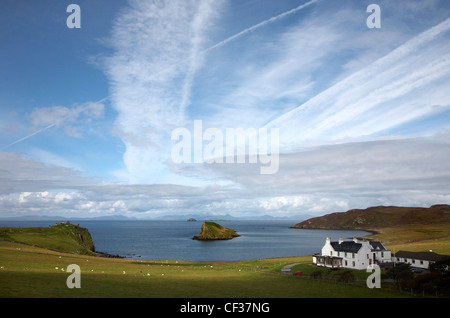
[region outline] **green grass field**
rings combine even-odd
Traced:
[[[406,250],[407,251],[427,251],[432,250],[439,254],[450,255],[450,224],[433,224],[429,225],[415,224],[411,224],[400,227],[397,227],[378,229],[379,234],[369,236],[369,238],[382,241],[386,247],[392,251]]]
[[[90,255],[75,254],[81,249],[74,244],[72,235],[51,229],[42,236],[36,235],[36,230],[9,231],[0,238],[0,298],[182,298],[374,298],[419,297],[393,289],[388,284],[384,284],[381,289],[369,289],[364,282],[370,274],[363,271],[354,271],[355,281],[350,283],[339,282],[335,279],[329,279],[328,269],[320,269],[324,272],[320,279],[314,279],[308,276],[319,269],[311,264],[312,256],[304,256],[246,261],[214,262],[160,261],[138,261],[116,258],[106,258]],[[416,227],[407,229],[387,230],[377,235],[380,239],[389,240],[389,248],[395,247],[397,251],[402,247],[406,250],[428,250],[431,245],[436,252],[443,253],[449,250],[450,242],[446,229],[439,226],[435,228],[422,228]],[[78,264],[81,270],[81,288],[69,289],[65,282],[70,274],[66,270],[69,264]],[[295,263],[303,263],[293,267],[292,271],[300,270],[305,274],[301,276],[285,275],[281,270],[283,266]],[[33,241],[43,245],[48,243],[53,248],[59,247],[66,252],[60,252],[30,245]],[[12,240],[28,243],[21,244]]]
[[[311,261],[310,257],[277,258],[251,261],[223,262],[137,261],[86,256],[55,252],[35,247],[4,241],[0,243],[0,297],[26,297],[53,298],[80,297],[87,298],[104,297],[125,298],[129,297],[138,298],[142,297],[161,298],[286,298],[321,297],[408,297],[408,294],[382,289],[369,289],[364,284],[354,285],[298,277],[281,273],[282,266],[293,263]],[[66,282],[69,275],[65,270],[69,264],[78,264],[81,269],[81,288],[68,289]]]

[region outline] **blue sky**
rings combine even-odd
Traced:
[[[444,0],[410,1],[253,0],[129,1],[49,1],[3,0],[0,7],[0,217],[31,215],[95,216],[118,214],[145,218],[200,213],[253,218],[265,215],[293,218],[378,205],[426,206],[450,202],[450,141],[450,4]],[[277,128],[280,134],[279,171],[272,175],[261,175],[256,164],[175,164],[171,157],[171,133],[178,127],[192,128],[195,120],[202,120],[204,128]],[[68,29],[66,7],[73,2],[81,7],[81,29]],[[381,7],[381,29],[368,29],[366,8],[373,2]]]

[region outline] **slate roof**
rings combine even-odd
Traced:
[[[413,259],[422,260],[433,261],[437,261],[444,257],[446,257],[446,255],[440,255],[433,252],[417,252],[401,251],[397,251],[394,256],[396,257]]]
[[[335,251],[340,252],[344,252],[357,253],[360,249],[362,247],[362,243],[357,243],[353,241],[342,241],[340,244],[338,241],[334,241],[329,243],[331,244],[331,245]],[[369,241],[370,246],[372,251],[386,251],[386,248],[378,241]]]
[[[386,249],[382,244],[381,242],[377,241],[369,241],[370,246],[371,244],[372,250],[379,251],[385,251]]]
[[[330,242],[331,245],[335,251],[340,252],[344,252],[357,253],[360,249],[362,245],[361,243],[356,243],[353,241],[345,241],[339,244],[339,242],[335,241],[337,242]]]

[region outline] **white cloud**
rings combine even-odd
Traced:
[[[14,153],[10,153],[0,152],[0,193],[32,192],[37,191],[39,192],[56,189],[76,189],[76,188],[97,183],[95,179],[82,177],[80,172],[70,168],[54,165],[44,164]]]
[[[45,107],[35,109],[26,116],[32,125],[28,128],[29,134],[12,142],[0,150],[5,150],[12,146],[55,127],[57,128],[64,126],[64,130],[67,135],[74,137],[82,137],[82,130],[86,127],[82,126],[94,119],[98,119],[102,117],[104,112],[104,104],[102,104],[103,98],[101,101],[95,102],[87,102],[81,105],[75,105],[71,108],[60,106]]]
[[[260,207],[266,210],[270,210],[289,209],[291,208],[298,209],[304,206],[308,203],[310,203],[308,198],[301,196],[280,196],[276,197],[273,197],[267,200],[262,200],[260,204]]]
[[[420,117],[447,109],[450,105],[447,96],[450,74],[450,62],[448,34],[450,27],[450,18],[415,37],[388,54],[310,99],[304,104],[272,121],[267,127],[282,127],[280,134],[281,143],[286,147],[294,145],[301,146],[301,142],[314,141],[327,142],[347,138],[357,138],[373,135]]]
[[[127,146],[123,159],[127,170],[122,172],[131,183],[150,182],[186,182],[166,167],[170,160],[170,133],[174,128],[190,126],[192,119],[203,119],[206,125],[214,127],[260,127],[275,118],[266,126],[280,128],[280,141],[285,151],[311,141],[320,143],[375,135],[421,117],[440,112],[448,107],[446,90],[450,59],[444,54],[449,48],[448,41],[442,41],[448,30],[448,20],[412,39],[391,52],[392,48],[407,37],[402,31],[384,31],[371,37],[365,31],[356,31],[361,23],[353,17],[361,10],[347,7],[303,17],[296,22],[288,24],[275,36],[258,38],[258,34],[267,23],[286,17],[282,14],[267,20],[210,47],[206,61],[204,55],[213,20],[218,18],[220,5],[215,2],[180,2],[132,1],[116,22],[112,38],[115,53],[108,61],[107,73],[112,87],[113,106],[118,111],[117,134]],[[219,51],[231,41],[242,41],[241,53],[228,55],[226,61]],[[195,104],[190,105],[195,83],[202,85],[201,93],[196,91]],[[250,36],[254,45],[248,45],[242,40],[243,36]],[[432,87],[435,93],[431,96],[423,93]],[[387,39],[374,47],[373,40]],[[202,67],[205,60],[210,68]],[[293,8],[295,13],[304,7]],[[213,77],[218,69],[220,76]]]
[[[112,105],[118,113],[116,124],[118,136],[122,138],[126,146],[124,161],[131,182],[156,182],[161,179],[161,174],[165,169],[163,162],[171,152],[167,147],[171,130],[184,123],[185,111],[190,102],[190,90],[197,71],[202,65],[204,51],[207,39],[206,34],[211,29],[211,21],[215,18],[222,1],[186,1],[131,1],[129,6],[116,21],[111,41],[116,52],[107,61],[107,72],[112,90]]]
[[[141,217],[154,217],[203,213],[211,215],[230,215],[238,217],[259,217],[265,214],[275,216],[319,215],[327,213],[378,205],[425,206],[440,203],[450,203],[449,188],[450,172],[450,146],[448,134],[436,137],[341,144],[308,149],[292,154],[285,154],[280,157],[280,169],[277,175],[261,175],[251,171],[260,169],[248,164],[233,165],[219,164],[199,164],[195,165],[197,173],[217,175],[217,180],[224,179],[234,183],[205,186],[186,186],[166,184],[130,184],[108,183],[100,184],[76,176],[73,170],[47,166],[10,154],[2,156],[2,167],[10,167],[12,161],[20,163],[10,170],[0,170],[0,210],[3,216],[26,213],[30,214],[65,215],[74,217],[119,214]]]
[[[254,31],[266,25],[282,19],[303,9],[308,7],[313,4],[317,2],[317,0],[311,0],[307,2],[298,6],[293,9],[289,10],[278,15],[270,18],[248,28],[216,44],[209,48],[208,47],[208,51],[218,48],[245,35]]]
[[[235,52],[229,51],[221,47],[229,41],[217,46],[218,50],[208,52],[208,61],[216,70],[210,73],[206,70],[199,77],[208,92],[200,102],[210,106],[200,116],[212,126],[219,127],[260,127],[283,112],[298,106],[299,101],[306,99],[324,85],[317,80],[316,74],[320,72],[324,73],[323,78],[330,81],[334,76],[334,70],[327,69],[325,61],[344,48],[355,44],[349,41],[342,23],[348,19],[354,11],[350,10],[343,10],[338,13],[334,12],[330,15],[320,15],[314,18],[303,18],[292,24],[288,24],[283,30],[271,36],[264,36],[267,31],[250,29],[256,34],[244,32],[249,38],[247,42],[253,45],[248,45],[244,39],[240,39],[238,59]],[[229,52],[224,57],[222,51]],[[279,18],[285,18],[281,14]]]
[[[65,123],[74,123],[82,117],[83,120],[88,122],[92,119],[97,119],[102,117],[104,113],[104,104],[95,102],[88,102],[81,105],[76,105],[71,108],[69,108],[62,106],[57,106],[38,108],[34,110],[27,116],[29,119],[33,129],[38,129],[46,127],[50,125],[56,126],[60,126]]]
[[[260,175],[254,171],[259,168],[248,164],[234,165],[204,165],[205,173],[209,171],[235,183],[240,192],[239,197],[260,198],[260,207],[267,210],[292,211],[294,207],[303,212],[330,212],[347,208],[362,207],[387,203],[394,205],[407,205],[411,203],[422,206],[441,202],[448,203],[448,194],[450,175],[450,166],[447,159],[450,154],[450,143],[439,137],[351,143],[307,148],[295,153],[280,155],[280,167],[277,175]]]
[[[417,31],[435,22],[437,17],[405,28],[403,17],[434,8],[434,2],[408,4],[401,12],[401,4],[390,1],[383,4],[383,30],[371,32],[365,29],[365,8],[315,0],[305,11],[299,7],[250,27],[214,45],[211,41],[217,28],[225,27],[220,19],[223,1],[183,1],[131,0],[115,22],[110,41],[114,52],[105,62],[110,87],[112,107],[118,112],[114,132],[127,145],[123,158],[126,169],[116,171],[118,177],[131,183],[103,183],[81,176],[75,165],[56,152],[33,149],[28,153],[50,164],[45,165],[16,154],[0,153],[0,213],[5,216],[24,213],[77,216],[124,214],[136,216],[155,216],[203,212],[218,215],[230,214],[236,216],[318,214],[382,204],[425,206],[438,203],[449,203],[449,133],[424,139],[424,129],[411,126],[409,132],[418,135],[416,139],[393,135],[391,129],[408,122],[448,110],[448,91],[450,75],[449,19],[417,35]],[[194,119],[202,119],[207,127],[260,127],[275,118],[270,125],[280,129],[281,140],[290,152],[280,153],[280,169],[276,175],[261,175],[259,165],[237,164],[174,166],[170,159],[170,131],[179,126],[188,127]],[[103,116],[104,108],[101,102],[80,105],[47,107],[30,111],[27,118],[35,131],[12,144],[54,127],[71,136],[81,137],[86,129],[85,123]]]

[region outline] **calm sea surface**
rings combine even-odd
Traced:
[[[276,257],[309,255],[320,252],[326,237],[330,236],[333,241],[342,236],[345,240],[355,236],[368,236],[369,232],[346,230],[328,230],[294,229],[288,228],[299,221],[216,221],[221,225],[235,230],[240,236],[231,240],[213,241],[198,241],[191,238],[200,231],[202,222],[174,221],[105,221],[81,220],[72,222],[88,229],[92,236],[97,251],[115,254],[131,259],[152,260],[182,260],[205,261],[223,261],[246,260]],[[54,225],[54,221],[0,221],[0,226],[26,227],[31,226],[45,226]]]

